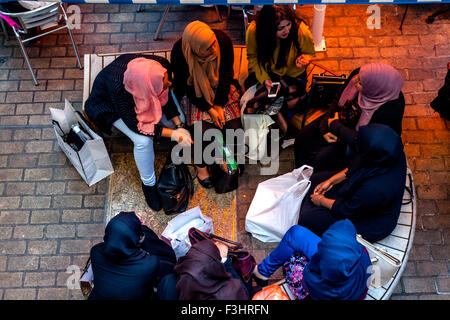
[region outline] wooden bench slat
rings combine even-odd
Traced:
[[[405,251],[407,247],[408,243],[408,239],[406,239],[391,235],[389,235],[389,236],[375,243],[375,245],[379,246],[380,247],[385,246],[396,249],[401,251]]]
[[[412,203],[410,203],[402,205],[401,209],[400,211],[402,212],[411,213],[413,212],[413,208]]]
[[[91,87],[90,80],[90,69],[91,71],[90,64],[90,59],[91,55],[89,54],[85,54],[84,57],[84,73],[83,92],[83,101],[82,110],[84,110],[84,105],[89,96]]]
[[[412,227],[408,226],[397,224],[396,228],[391,232],[391,236],[392,235],[404,238],[406,239],[409,238],[411,228]]]
[[[116,57],[112,56],[106,56],[104,57],[103,58],[103,68],[104,68],[116,59]]]
[[[381,287],[379,288],[371,288],[368,290],[368,294],[374,298],[374,299],[379,300],[381,299],[384,294],[385,294],[387,290],[385,288]]]
[[[396,223],[403,225],[411,226],[412,224],[412,213],[402,212],[401,212],[399,216],[398,222]]]

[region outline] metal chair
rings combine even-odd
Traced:
[[[73,38],[66,13],[61,3],[56,2],[34,10],[17,13],[0,12],[0,14],[6,17],[15,19],[19,23],[16,23],[10,19],[6,20],[7,24],[10,25],[23,53],[25,60],[33,78],[34,84],[38,85],[37,81],[24,46],[24,43],[31,41],[57,31],[67,28],[68,34],[69,34],[80,69],[83,69],[79,56],[76,45]],[[49,31],[30,37],[23,39],[22,35],[26,36],[30,33],[30,29],[38,27],[45,29],[48,25],[54,23],[58,28],[53,28]],[[61,15],[63,19],[62,26],[60,26]]]

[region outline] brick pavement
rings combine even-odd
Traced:
[[[67,34],[61,33],[46,37],[27,47],[40,84],[35,88],[15,39],[8,42],[0,37],[0,64],[0,299],[82,299],[79,290],[68,290],[66,286],[66,268],[72,264],[82,266],[88,255],[90,247],[101,240],[103,233],[103,221],[106,180],[88,188],[59,149],[49,124],[49,107],[63,108],[63,99],[68,98],[76,108],[81,108],[83,72],[76,68],[76,62]],[[391,299],[450,299],[450,225],[448,171],[450,165],[449,140],[449,122],[440,118],[429,106],[446,74],[446,64],[450,57],[448,41],[450,30],[449,20],[439,20],[430,25],[423,23],[426,17],[442,6],[436,5],[410,5],[402,32],[398,30],[405,6],[391,5],[380,5],[382,29],[369,31],[365,25],[367,5],[328,5],[324,34],[327,42],[327,52],[319,53],[320,63],[340,73],[348,73],[357,66],[372,61],[387,62],[399,69],[405,80],[404,92],[407,104],[405,112],[403,138],[408,159],[414,173],[418,197],[418,217],[414,246],[405,272]],[[231,18],[219,23],[214,10],[195,6],[174,6],[164,25],[161,42],[152,40],[165,6],[147,6],[144,12],[136,12],[137,7],[132,5],[99,5],[81,5],[83,21],[81,30],[75,30],[75,37],[80,53],[120,52],[171,47],[189,21],[200,19],[229,33],[235,44],[243,44],[242,21],[240,13],[232,12]],[[258,182],[266,178],[257,177],[257,167],[249,165],[238,192],[240,238],[253,252],[258,262],[274,247],[250,238],[244,231],[244,217]],[[281,153],[280,174],[293,169],[293,153],[288,149]],[[111,153],[130,149],[127,144],[107,141]],[[299,6],[298,11],[311,23],[312,6]],[[225,19],[226,8],[220,7]]]

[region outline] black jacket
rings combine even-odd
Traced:
[[[121,118],[130,129],[136,133],[141,134],[137,128],[138,120],[136,119],[135,104],[132,96],[125,88],[123,82],[125,72],[130,61],[136,58],[142,57],[158,61],[162,66],[168,70],[169,82],[172,78],[171,65],[165,58],[152,55],[144,55],[126,54],[120,56],[103,69],[97,76],[94,82],[91,93],[85,104],[85,111],[89,118],[105,133],[111,134],[111,129],[113,122]],[[169,99],[166,105],[161,108],[168,119],[171,119],[179,114],[179,113],[171,95],[169,93]],[[155,126],[154,136],[159,138],[162,128],[160,125]]]
[[[188,96],[190,100],[196,107],[202,111],[208,111],[212,106],[203,97],[197,98],[195,94],[194,86],[187,86],[187,80],[189,76],[189,68],[182,50],[182,39],[179,39],[174,45],[171,52],[171,61],[174,77],[173,82],[174,92],[179,102],[185,94]],[[234,62],[234,54],[232,41],[226,33],[220,30],[212,29],[216,36],[220,49],[219,83],[216,92],[214,102],[215,105],[222,106],[228,102],[228,96],[230,89],[230,84],[233,82],[234,72],[233,66]]]
[[[142,224],[133,212],[121,212],[109,222],[105,230],[104,242],[95,245],[91,250],[90,255],[94,278],[94,288],[90,295],[88,300],[147,300],[153,298],[153,287],[157,285],[160,278],[172,272],[176,259],[172,248],[157,237],[153,231]],[[140,241],[141,235],[145,236],[142,244]]]

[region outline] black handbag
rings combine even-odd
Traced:
[[[212,180],[215,191],[217,194],[225,193],[238,189],[239,180],[239,176],[241,171],[241,166],[238,165],[237,169],[230,171],[224,159],[220,164],[214,163],[212,166]]]
[[[157,185],[157,189],[160,196],[161,204],[165,214],[172,215],[186,211],[190,200],[194,193],[194,186],[193,182],[194,178],[193,179],[187,165],[183,163],[179,164],[174,164],[171,160],[170,153],[160,174]]]

